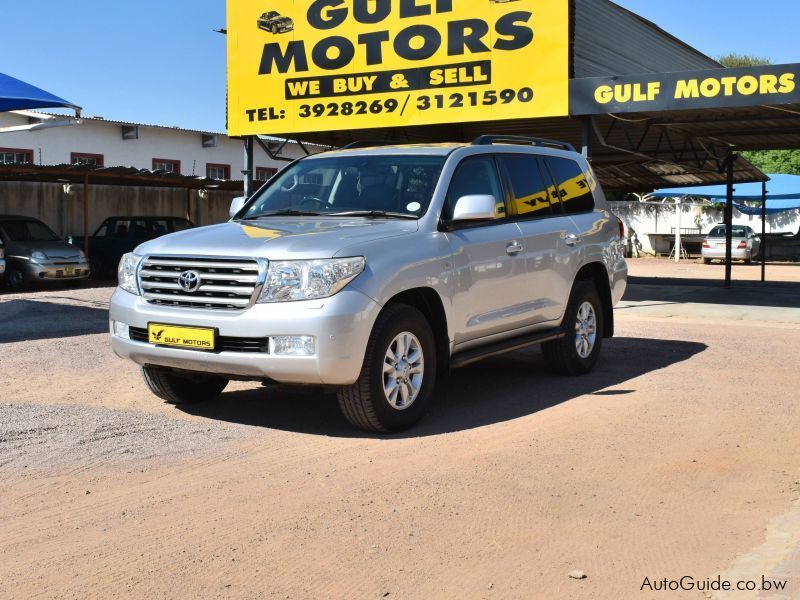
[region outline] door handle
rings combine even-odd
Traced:
[[[519,254],[524,251],[524,246],[514,240],[507,245],[506,250],[507,254],[511,255],[515,255]]]
[[[574,234],[567,234],[565,237],[565,242],[567,246],[573,247],[582,243],[582,241],[580,237]]]

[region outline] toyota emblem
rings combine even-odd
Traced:
[[[196,292],[202,283],[199,272],[193,270],[189,270],[181,273],[178,280],[179,285],[185,292],[192,293]]]

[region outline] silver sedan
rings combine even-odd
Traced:
[[[731,253],[734,260],[742,260],[747,263],[752,262],[753,258],[759,253],[761,241],[750,226],[732,225],[732,249]],[[726,225],[718,224],[709,233],[703,241],[701,254],[705,264],[710,264],[713,259],[724,261],[726,257]]]

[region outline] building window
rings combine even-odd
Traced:
[[[213,164],[209,163],[207,166],[207,177],[213,179],[226,180],[230,179],[230,175],[231,169],[230,165],[217,164]]]
[[[255,180],[260,181],[266,181],[270,179],[274,175],[277,173],[277,169],[273,168],[261,167],[256,167],[255,174]]]
[[[213,134],[202,134],[202,147],[206,148],[210,148],[217,147],[218,143],[218,139],[217,135]]]
[[[122,139],[125,140],[139,140],[139,130],[138,126],[126,125],[121,125]]]
[[[169,173],[180,174],[181,170],[180,165],[180,161],[168,159],[153,158],[153,171],[163,171]]]
[[[71,155],[71,164],[76,165],[83,165],[97,167],[104,167],[104,156],[100,154],[76,153],[72,152]]]
[[[0,148],[0,164],[20,164],[33,163],[33,150],[5,148]]]

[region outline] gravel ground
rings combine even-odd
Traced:
[[[0,474],[25,470],[60,470],[76,463],[84,465],[99,464],[116,467],[138,461],[151,461],[165,458],[186,460],[197,454],[218,448],[220,444],[242,438],[243,429],[222,423],[192,423],[137,411],[108,409],[79,406],[53,406],[29,404],[0,404]]]
[[[607,342],[597,370],[583,378],[549,376],[536,349],[494,358],[458,371],[439,386],[431,413],[419,427],[399,437],[375,436],[354,431],[343,421],[332,397],[262,389],[256,384],[233,383],[219,401],[181,409],[161,403],[145,389],[136,366],[112,356],[108,343],[106,305],[112,289],[101,287],[0,295],[0,364],[4,377],[0,416],[0,598],[143,598],[189,596],[204,598],[641,598],[643,578],[776,577],[792,583],[786,595],[760,594],[766,600],[800,597],[800,444],[794,349],[800,329],[800,300],[792,285],[730,293],[684,281],[694,267],[647,260],[631,262],[631,275],[649,283],[634,286],[617,314],[617,337]],[[788,265],[782,276],[788,283],[800,281]],[[670,598],[700,598],[700,593],[669,593]]]

